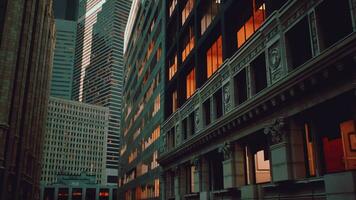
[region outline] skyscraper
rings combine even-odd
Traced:
[[[51,84],[51,96],[58,97],[66,99],[71,99],[72,91],[73,76],[74,64],[75,48],[76,36],[76,30],[77,22],[76,24],[78,5],[79,0],[54,0],[54,10],[56,29],[56,41],[54,57],[53,64],[53,68]]]
[[[125,69],[124,104],[122,121],[122,134],[121,163],[119,186],[119,198],[128,200],[131,199],[158,199],[160,191],[160,168],[157,162],[159,148],[160,134],[160,126],[163,121],[163,102],[161,96],[163,89],[163,78],[165,64],[164,53],[165,40],[163,31],[164,19],[164,0],[150,1],[145,1],[135,0],[132,5],[125,33]]]
[[[41,172],[41,158],[49,92],[55,34],[52,7],[52,1],[40,0],[29,1],[11,0],[0,1],[0,200],[39,200],[39,184]]]
[[[110,111],[109,116],[109,127],[106,164],[108,180],[108,183],[116,183],[117,179],[120,139],[120,127],[122,88],[123,80],[123,39],[124,31],[131,1],[123,0],[81,0],[79,6],[79,14],[77,30],[77,38],[73,87],[73,99],[83,102],[108,107]]]
[[[109,112],[108,108],[52,97],[50,97],[48,109],[48,114],[46,128],[46,134],[44,138],[43,169],[41,179],[41,184],[49,185],[57,182],[58,176],[62,174],[69,175],[80,175],[83,171],[96,177],[96,183],[101,184],[106,184],[105,168],[106,158],[106,140],[108,128],[108,116]]]

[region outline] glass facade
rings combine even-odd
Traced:
[[[107,150],[106,161],[107,175],[112,184],[116,184],[118,180],[111,177],[117,177],[118,172],[118,168],[120,140],[120,125],[122,98],[123,76],[124,67],[123,66],[123,57],[124,33],[130,7],[132,1],[121,0],[117,1],[113,0],[88,0],[84,1],[80,1],[78,25],[77,29],[77,41],[75,63],[73,86],[73,99],[83,102],[110,108],[109,119],[109,131],[107,141]]]

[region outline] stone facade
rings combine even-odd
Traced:
[[[311,1],[284,1],[284,4],[269,14],[263,24],[231,57],[227,58],[215,73],[175,112],[168,116],[162,126],[162,144],[158,161],[163,169],[161,180],[164,189],[161,193],[161,199],[198,199],[202,200],[229,199],[251,200],[256,199],[356,199],[355,185],[356,115],[355,65],[356,45],[354,3],[350,1],[340,1],[337,9],[332,1],[323,0]],[[199,123],[187,138],[173,143],[168,142],[170,137],[181,138],[183,131],[174,127],[182,127],[183,120],[193,114]],[[240,102],[238,80],[242,72],[245,76],[247,98]],[[256,72],[256,63],[264,68],[265,87],[258,89],[261,78]],[[233,20],[222,14],[217,24],[232,25]],[[225,13],[231,13],[230,7],[235,1],[226,0],[221,5]],[[217,103],[216,96],[218,91],[222,91],[221,104]],[[264,1],[268,11],[272,1]],[[217,115],[217,109],[223,110],[222,116]],[[186,169],[193,169],[193,175],[188,174]],[[338,23],[330,23],[330,16]]]
[[[1,16],[0,25],[1,29],[0,48],[0,199],[5,200],[39,199],[39,184],[41,172],[41,162],[43,135],[44,135],[52,64],[55,35],[52,8],[52,1],[38,0],[21,1],[19,0],[6,0],[1,2]]]

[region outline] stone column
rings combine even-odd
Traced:
[[[199,107],[195,109],[194,116],[195,129],[195,133],[199,132],[203,127],[204,122],[203,119],[203,109],[202,105],[199,105]]]
[[[68,187],[68,200],[72,200],[72,187]]]
[[[275,182],[288,180],[292,180],[292,175],[291,168],[289,147],[287,142],[286,123],[284,118],[279,118],[274,121],[274,123],[269,126],[265,128],[264,132],[269,136],[270,144],[271,164],[272,180]]]
[[[193,173],[194,179],[194,192],[196,193],[201,191],[200,186],[200,175],[201,171],[200,166],[201,168],[200,159],[201,158],[195,158],[192,162],[192,163],[195,168],[194,175]]]
[[[180,200],[180,172],[179,167],[176,167],[174,170],[174,186],[175,200]]]
[[[246,162],[248,166],[246,168],[246,174],[248,181],[247,185],[242,186],[241,189],[241,200],[255,200],[259,199],[258,189],[257,185],[253,184],[255,183],[254,161],[254,155],[250,148],[247,148],[245,153],[245,150],[244,153],[244,158],[246,153],[247,157],[245,158],[245,162]]]
[[[353,30],[356,31],[356,0],[349,0],[350,8],[351,15],[352,21]]]
[[[306,173],[305,164],[304,147],[303,143],[302,126],[298,124],[292,119],[287,120],[283,118],[277,118],[273,124],[265,129],[265,133],[269,135],[270,143],[271,160],[272,172],[272,178],[274,182],[296,179],[305,177]]]
[[[209,200],[209,166],[208,160],[206,158],[202,157],[201,162],[201,185],[200,200]]]
[[[162,172],[160,175],[160,199],[163,200],[167,199],[166,194],[167,193],[166,188],[167,188],[166,186],[167,182],[166,181],[166,177],[165,172]]]
[[[209,98],[210,104],[210,115],[211,123],[213,123],[216,119],[217,118],[216,115],[216,108],[215,110],[216,106],[216,103],[214,95],[213,96]]]
[[[222,163],[223,167],[223,183],[224,189],[226,189],[234,187],[235,183],[235,175],[234,170],[235,172],[234,164],[234,160],[232,154],[233,148],[230,143],[226,142],[223,146],[219,148],[219,152],[224,154],[223,155],[224,159]]]

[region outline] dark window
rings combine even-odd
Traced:
[[[190,114],[188,119],[189,119],[190,130],[190,134],[193,135],[194,135],[195,131],[195,116],[194,112]]]
[[[287,56],[288,66],[292,69],[294,69],[298,67],[303,64],[312,57],[312,56],[309,31],[309,26],[307,18],[305,17],[300,21],[286,33]]]
[[[0,43],[1,45],[1,40],[3,32],[4,22],[5,24],[5,18],[6,10],[7,0],[0,0]]]
[[[112,195],[112,199],[114,200],[118,199],[118,190],[117,189],[113,189]]]
[[[55,199],[54,194],[55,196],[55,189],[53,188],[45,188],[44,190],[44,194],[43,199],[46,200],[53,200]]]
[[[316,8],[317,24],[318,24],[320,47],[322,50],[329,47],[336,42],[352,32],[352,25],[349,7],[349,0],[337,0],[339,1],[331,0],[325,0]]]
[[[256,94],[262,90],[267,87],[267,80],[266,69],[265,56],[263,52],[262,54],[252,61],[251,66],[251,79],[253,94]]]
[[[209,125],[211,121],[211,117],[209,116],[211,116],[210,105],[210,99],[209,99],[203,103],[203,110],[204,116],[203,114],[204,118],[204,121],[205,125]]]
[[[246,70],[244,69],[238,73],[235,77],[234,79],[235,85],[235,99],[236,105],[238,105],[242,103],[247,100],[247,91],[246,74]]]
[[[182,132],[183,136],[183,140],[186,140],[187,138],[188,133],[186,132],[188,132],[188,128],[187,123],[188,118],[185,118],[182,122],[182,130],[183,128]]]
[[[209,158],[209,177],[210,189],[213,190],[222,190],[223,188],[223,178],[224,180],[223,173],[223,168],[222,164],[223,160],[223,154],[216,151],[214,151],[210,153]]]
[[[220,118],[222,116],[223,112],[222,97],[222,91],[220,88],[214,95],[215,108],[215,112],[216,118]]]
[[[107,179],[108,183],[117,183],[118,179],[118,177],[116,176],[107,176]]]
[[[96,200],[96,189],[94,188],[90,188],[86,189],[86,195],[85,199],[88,200]]]

